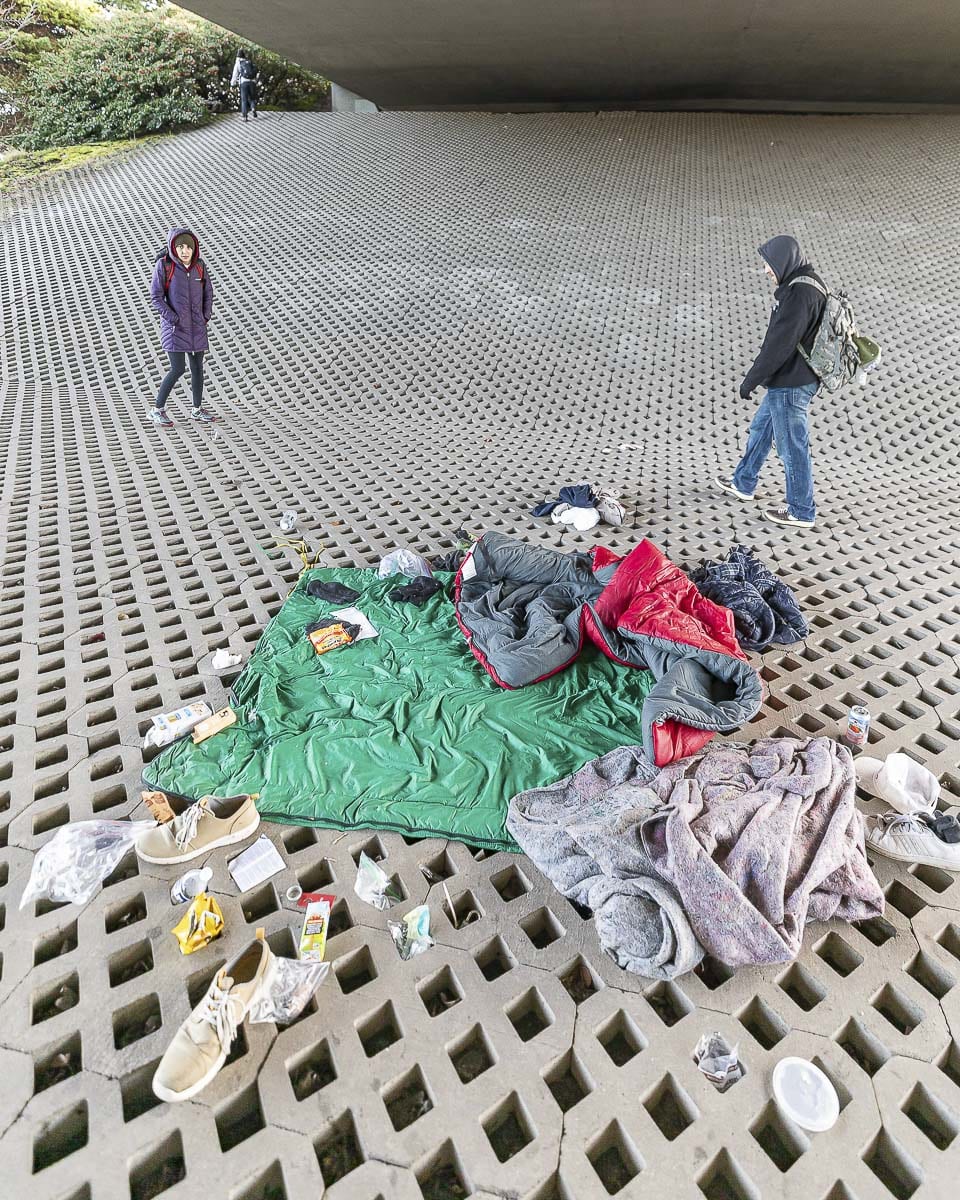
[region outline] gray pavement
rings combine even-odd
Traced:
[[[152,713],[195,698],[224,696],[208,656],[223,645],[248,654],[296,578],[299,561],[273,544],[280,509],[300,508],[304,535],[332,564],[369,564],[394,544],[446,551],[457,527],[498,529],[550,545],[627,547],[646,534],[686,567],[744,540],[784,573],[813,622],[809,641],[758,660],[770,693],[747,733],[828,734],[853,701],[873,710],[872,753],[906,749],[941,777],[945,809],[960,805],[960,477],[958,119],[625,115],[263,115],[254,127],[228,120],[3,200],[0,210],[2,595],[0,606],[0,1140],[5,1194],[57,1200],[316,1198],[382,1200],[475,1196],[584,1200],[609,1194],[717,1200],[939,1200],[955,1192],[960,1127],[960,882],[942,871],[875,864],[889,903],[884,921],[809,928],[802,957],[788,969],[708,970],[659,987],[621,972],[601,954],[592,927],[523,860],[441,842],[270,827],[289,867],[270,884],[239,899],[215,855],[225,938],[188,960],[176,951],[166,871],[127,862],[84,908],[17,907],[34,850],[67,820],[138,814],[142,735]],[[851,289],[863,327],[884,344],[885,367],[868,390],[818,402],[813,420],[820,519],[813,532],[781,532],[708,486],[712,474],[736,461],[752,409],[735,391],[764,327],[769,299],[754,246],[779,231],[795,233],[830,280]],[[293,948],[283,894],[294,878],[342,896],[329,953],[335,971],[293,1027],[248,1026],[228,1067],[194,1103],[158,1105],[148,1089],[153,1065],[215,969],[264,924],[276,950]],[[195,225],[217,287],[208,399],[226,420],[216,429],[188,425],[183,382],[168,434],[144,420],[162,365],[146,288],[168,224]],[[429,901],[439,946],[411,963],[399,962],[381,916],[353,896],[354,859],[363,846],[386,857],[412,904]],[[786,1053],[814,1058],[835,1082],[843,1110],[831,1133],[807,1136],[786,1123],[770,1102],[771,1068]],[[534,502],[582,476],[623,488],[630,516],[621,529],[563,535],[526,515]],[[717,1028],[739,1043],[747,1077],[719,1096],[689,1058],[701,1032]],[[454,899],[468,891],[482,919],[454,930],[419,865],[444,873]],[[775,461],[762,481],[771,501],[783,494]]]

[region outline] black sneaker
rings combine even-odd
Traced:
[[[743,501],[749,501],[754,499],[754,494],[744,493],[736,487],[733,481],[733,477],[719,476],[714,479],[715,486],[727,493]]]
[[[770,521],[785,526],[805,529],[809,529],[813,528],[815,524],[814,520],[802,520],[794,516],[787,507],[777,509],[764,511],[764,516]]]

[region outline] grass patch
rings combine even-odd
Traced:
[[[0,148],[0,193],[12,190],[17,186],[59,171],[69,170],[117,155],[154,139],[145,138],[80,144],[35,151],[22,151]]]

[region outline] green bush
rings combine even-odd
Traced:
[[[202,123],[211,113],[237,104],[228,85],[240,40],[226,31],[182,13],[116,10],[61,42],[56,50],[41,52],[30,70],[21,109],[19,144],[28,150],[89,141],[108,141],[137,137]],[[260,101],[263,106],[289,108],[317,108],[328,92],[327,82],[263,50],[252,51],[261,73]]]
[[[130,138],[203,122],[209,112],[202,95],[203,80],[216,72],[187,24],[175,19],[162,19],[138,13],[120,13],[89,30],[72,36],[57,52],[43,53],[31,74],[29,94],[22,113],[26,129],[19,142],[28,150],[89,141],[105,141]]]
[[[197,35],[216,70],[216,75],[208,74],[205,97],[215,110],[221,111],[237,106],[236,88],[231,91],[230,80],[238,50],[246,48],[259,71],[259,102],[261,107],[302,110],[313,109],[324,104],[329,91],[329,82],[262,48],[256,47],[221,28],[207,22],[198,22]]]
[[[20,106],[31,70],[37,65],[43,52],[55,49],[60,40],[82,30],[91,28],[100,10],[93,0],[0,0],[0,128],[10,125]]]

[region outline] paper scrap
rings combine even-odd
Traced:
[[[270,878],[285,868],[286,864],[274,845],[266,835],[261,835],[256,841],[239,855],[228,862],[228,870],[240,892],[245,892]]]

